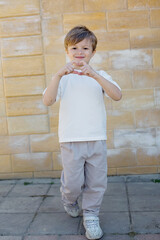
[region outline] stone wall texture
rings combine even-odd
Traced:
[[[106,108],[108,117],[107,123],[108,135],[108,175],[160,173],[160,0],[50,0],[0,0],[0,179],[17,178],[59,177],[62,169],[60,151],[58,140],[58,116],[59,102],[48,108],[42,104],[42,92],[50,81],[53,74],[66,63],[66,58],[63,45],[64,36],[70,28],[78,24],[83,24],[90,28],[98,36],[98,45],[97,52],[92,61],[91,65],[96,69],[105,69],[122,88],[123,97],[121,101],[115,102],[105,97]]]

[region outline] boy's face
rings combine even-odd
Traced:
[[[71,61],[75,61],[78,68],[79,67],[81,66],[80,62],[83,60],[84,61],[88,64],[89,64],[90,59],[93,57],[96,51],[93,51],[92,44],[91,40],[86,38],[80,42],[76,43],[78,44],[73,45],[69,45],[67,50],[66,52],[70,60]]]

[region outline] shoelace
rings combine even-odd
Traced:
[[[86,223],[86,227],[88,228],[92,227],[90,228],[97,228],[98,226],[98,222],[100,221],[96,220],[86,220],[85,223]]]

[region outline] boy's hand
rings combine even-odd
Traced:
[[[73,72],[75,67],[74,66],[74,61],[67,63],[64,67],[60,69],[57,73],[58,76],[63,77],[65,75],[69,74]]]
[[[81,67],[81,70],[83,74],[93,78],[95,78],[97,74],[91,67],[91,66],[84,61],[82,61],[78,64],[84,65]]]

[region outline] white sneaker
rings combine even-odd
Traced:
[[[100,227],[99,222],[99,218],[96,216],[87,216],[89,217],[84,217],[83,222],[84,228],[85,226],[86,233],[86,237],[89,239],[100,239],[103,235],[102,229]]]
[[[78,217],[80,213],[80,209],[78,203],[74,203],[76,204],[66,205],[64,205],[64,208],[67,213],[72,217]]]

